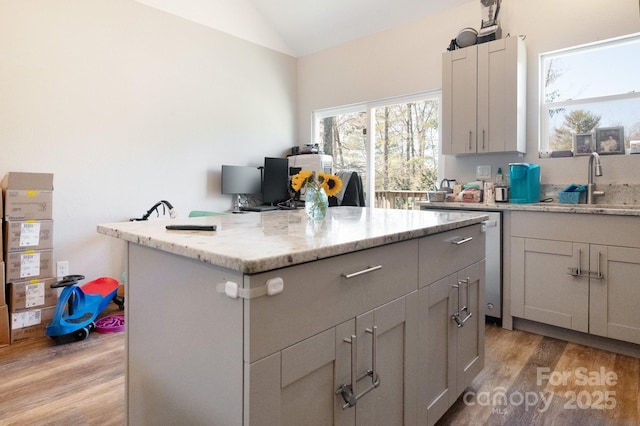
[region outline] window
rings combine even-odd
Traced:
[[[540,114],[540,157],[563,153],[569,156],[584,150],[574,150],[574,135],[585,135],[594,134],[597,128],[623,127],[623,140],[619,142],[629,148],[629,140],[640,139],[640,59],[640,34],[627,36],[541,55],[540,66],[541,109]],[[595,138],[585,139],[592,142],[591,151],[596,151]]]
[[[440,94],[433,92],[344,107],[328,109],[314,112],[314,139],[325,153],[333,156],[335,171],[346,170],[357,171],[362,178],[367,197],[367,206],[399,208],[417,208],[415,201],[425,198],[426,191],[432,190],[438,179],[439,150]]]

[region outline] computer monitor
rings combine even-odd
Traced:
[[[289,188],[289,166],[288,159],[284,158],[279,158],[265,157],[264,164],[262,193],[263,199],[263,203],[272,206],[286,201],[290,199]]]
[[[252,194],[261,194],[262,185],[261,184],[261,170],[257,167],[244,166],[222,165],[221,174],[221,190],[222,194],[229,194],[236,195],[236,201],[233,211],[240,211],[241,195]]]

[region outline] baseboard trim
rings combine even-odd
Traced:
[[[562,340],[600,349],[609,351],[636,358],[640,358],[640,345],[579,332],[541,323],[513,317],[513,328]]]

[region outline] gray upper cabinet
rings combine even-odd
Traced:
[[[523,40],[519,37],[508,37],[501,39],[444,53],[443,58],[442,127],[443,142],[442,147],[443,154],[467,154],[509,152],[526,153],[526,48]]]

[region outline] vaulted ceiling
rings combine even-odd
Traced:
[[[397,26],[430,14],[477,0],[137,0],[138,2],[199,23],[287,54],[299,57]]]

